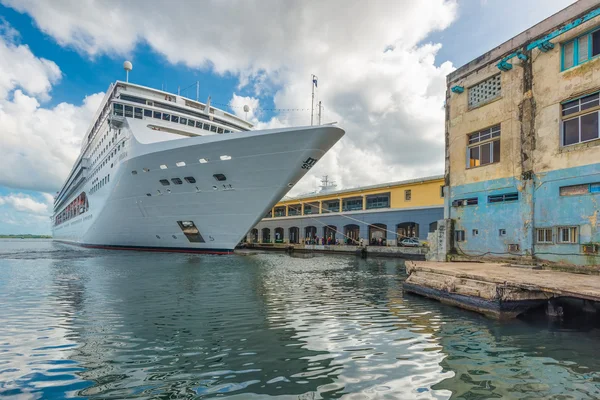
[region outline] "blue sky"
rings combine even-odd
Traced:
[[[175,3],[161,16],[151,10],[164,8],[164,2],[88,2],[57,3],[28,0],[0,0],[0,43],[11,60],[0,61],[0,152],[4,153],[0,165],[0,233],[49,233],[50,194],[60,185],[78,152],[79,141],[102,94],[112,81],[125,78],[121,63],[128,58],[135,65],[129,79],[136,83],[175,92],[200,80],[200,101],[211,95],[214,104],[252,105],[251,119],[259,128],[306,124],[310,112],[259,111],[259,109],[310,107],[310,73],[320,75],[318,98],[323,100],[326,120],[337,120],[347,131],[346,137],[295,190],[299,192],[314,190],[321,174],[328,173],[342,188],[443,173],[443,117],[444,75],[568,5],[571,1],[486,1],[480,0],[379,3],[345,2],[323,4],[312,2],[266,3],[205,2],[201,4]],[[22,65],[34,63],[30,71],[23,72]],[[52,157],[39,157],[40,152],[48,151]],[[186,93],[195,98],[195,86]],[[386,46],[395,50],[384,54]]]

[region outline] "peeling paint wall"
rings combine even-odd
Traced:
[[[520,47],[506,47],[504,54],[496,49],[463,67],[449,75],[446,108],[446,181],[449,187],[448,203],[458,199],[478,198],[478,205],[447,206],[456,230],[465,231],[465,241],[455,242],[454,250],[458,253],[476,257],[523,257],[568,264],[587,265],[600,264],[600,255],[583,254],[583,244],[600,243],[600,194],[591,193],[573,196],[561,196],[559,187],[600,182],[600,139],[585,143],[567,146],[561,146],[562,102],[587,94],[600,91],[600,56],[561,73],[562,44],[600,26],[600,17],[596,17],[553,39],[554,48],[546,53],[536,49],[525,51],[528,43],[570,22],[581,15],[573,16],[572,6],[553,16],[557,26],[549,27],[546,20],[543,31],[534,27],[528,30],[528,41],[521,41]],[[467,149],[469,134],[498,124],[501,126],[500,145],[500,162],[468,169]],[[501,96],[475,108],[468,108],[468,88],[501,73]],[[578,226],[579,240],[574,244],[559,244],[557,235],[559,226]],[[516,57],[509,60],[513,69],[500,72],[496,64],[505,56],[518,50],[528,58],[524,60]],[[536,243],[536,228],[553,228],[553,243],[547,244]],[[518,192],[518,201],[491,203],[488,196]],[[463,86],[464,93],[454,93],[450,90],[455,86]],[[488,56],[495,51],[495,58]],[[582,8],[581,13],[590,11]]]

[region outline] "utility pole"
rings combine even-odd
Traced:
[[[312,85],[312,90],[311,109],[311,125],[312,127],[313,123],[314,115],[313,117],[314,111],[314,90],[316,86],[317,88],[317,76],[313,74],[311,76],[312,80],[311,87]]]
[[[196,84],[196,100],[198,103],[199,99],[199,81],[197,81]]]
[[[180,93],[180,86],[178,86],[177,96],[178,95],[179,97]]]
[[[319,101],[318,106],[318,124],[320,127],[321,123],[322,109],[322,103],[323,102]]]

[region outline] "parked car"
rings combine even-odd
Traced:
[[[400,241],[400,246],[407,247],[418,247],[422,246],[419,240],[415,238],[405,238]]]

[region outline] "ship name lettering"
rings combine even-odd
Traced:
[[[306,169],[309,170],[315,165],[318,160],[311,157],[310,157],[305,160],[302,166],[302,169]]]

